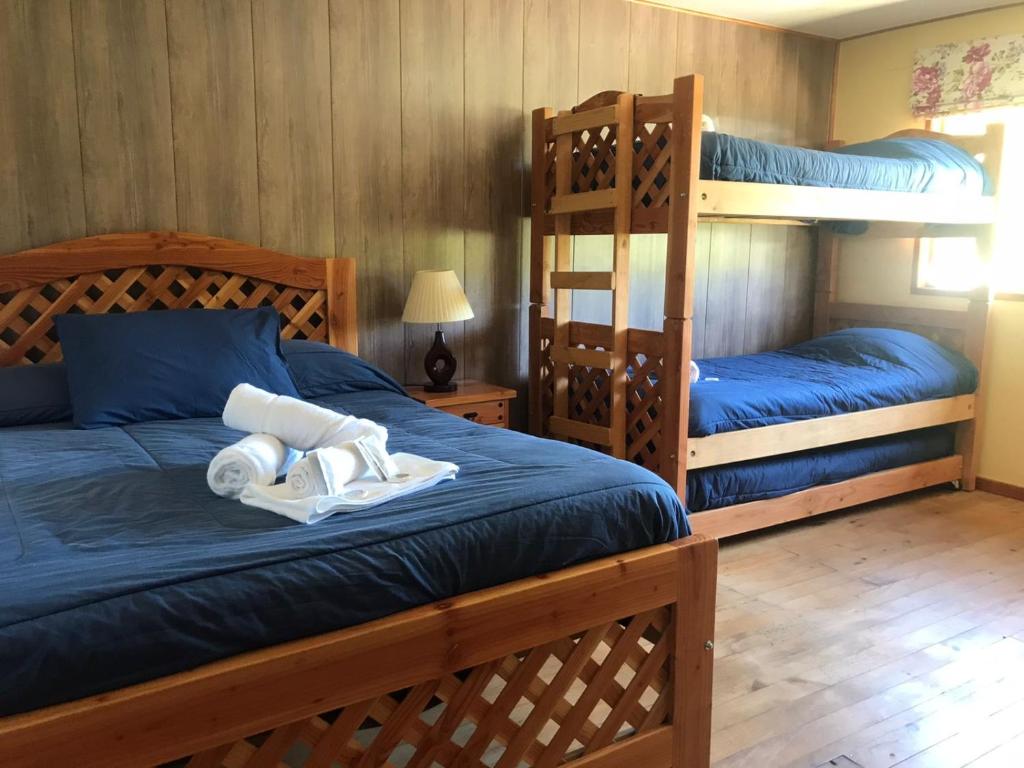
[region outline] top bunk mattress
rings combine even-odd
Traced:
[[[978,385],[978,371],[965,357],[919,335],[906,331],[883,328],[852,328],[836,332],[777,351],[749,355],[698,360],[702,378],[691,386],[689,436],[702,438],[713,434],[973,393]]]
[[[670,486],[645,469],[583,448],[480,425],[428,408],[395,391],[374,390],[318,397],[320,405],[384,423],[390,431],[389,447],[459,464],[458,478],[372,509],[334,516],[309,527],[214,495],[205,484],[206,465],[217,451],[241,437],[215,419],[163,421],[84,431],[59,423],[0,429],[0,697],[0,716],[115,689],[251,650],[354,625],[442,599],[618,553],[671,541],[689,532],[682,506]]]
[[[916,193],[979,195],[991,192],[983,166],[963,149],[941,140],[918,138],[891,138],[850,145],[829,151],[825,151],[774,144],[713,132],[703,132],[701,149],[701,179]]]

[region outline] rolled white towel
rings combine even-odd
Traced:
[[[716,128],[713,119],[709,116],[705,114],[702,114],[701,119],[701,130],[704,132],[715,132]]]
[[[354,443],[350,442],[338,446],[321,448],[310,452],[289,469],[285,482],[294,498],[307,498],[311,496],[331,496],[339,494],[345,485],[369,473],[369,466]]]
[[[304,451],[351,441],[363,435],[378,440],[383,451],[388,435],[386,428],[372,421],[338,413],[295,398],[275,395],[247,384],[240,384],[232,390],[223,413],[223,421],[226,426],[243,431],[273,435],[289,446]]]
[[[700,377],[700,370],[698,365],[694,360],[690,360],[689,380],[691,384],[697,383]]]
[[[287,472],[301,456],[299,452],[287,447],[275,436],[264,434],[251,434],[218,452],[208,466],[207,481],[211,491],[222,497],[237,499],[245,487],[252,483],[260,485],[272,485],[278,476]]]

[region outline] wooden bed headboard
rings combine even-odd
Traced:
[[[58,314],[123,312],[196,308],[220,309],[274,306],[282,315],[282,337],[328,342],[350,352],[357,352],[355,260],[302,258],[221,238],[174,232],[144,232],[138,233],[99,235],[55,244],[0,257],[0,367],[58,361],[62,357],[53,320]]]

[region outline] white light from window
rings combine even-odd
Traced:
[[[1021,245],[1022,238],[1017,235],[1022,222],[1013,220],[1024,208],[1024,107],[1006,107],[946,117],[933,121],[933,130],[954,134],[982,134],[990,123],[1003,123],[1005,131],[1005,138],[999,194],[1000,217],[997,226],[996,239],[991,269],[992,285],[996,293],[1024,294],[1024,249]],[[920,241],[918,281],[919,287],[947,291],[965,292],[987,282],[983,264],[970,238],[938,238]]]

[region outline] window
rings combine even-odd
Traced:
[[[1000,218],[996,230],[996,239],[991,267],[992,274],[988,277],[972,238],[939,238],[918,240],[916,256],[914,292],[950,295],[964,295],[990,278],[998,296],[1005,298],[1024,298],[1024,241],[1018,234],[1023,222],[1013,220],[1013,211],[1024,211],[1024,180],[1020,171],[1024,169],[1024,106],[991,109],[972,113],[942,117],[932,121],[931,129],[954,134],[981,134],[989,123],[1002,123],[1005,127],[1005,142],[1000,188]],[[1010,230],[1015,225],[1018,231]]]

